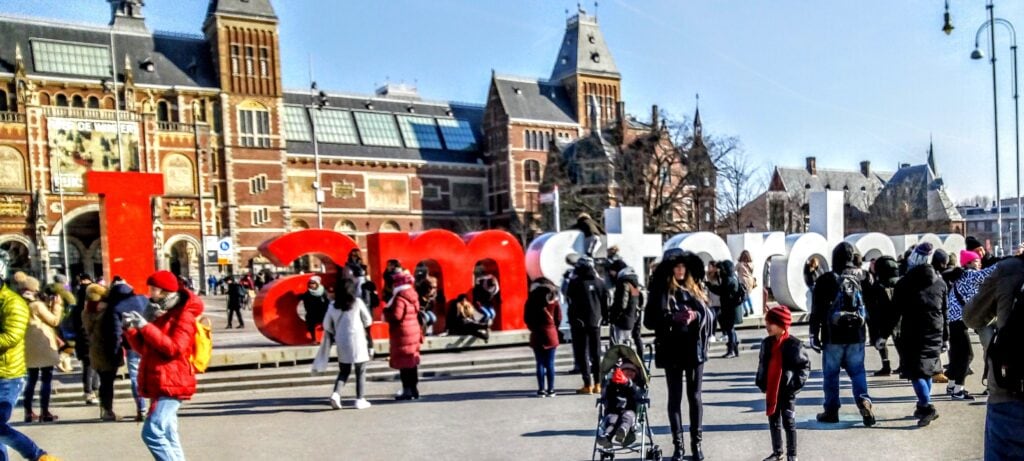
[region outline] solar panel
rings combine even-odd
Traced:
[[[402,141],[399,135],[399,131],[396,125],[392,114],[361,112],[354,112],[356,124],[364,145],[391,147],[402,147]]]
[[[109,77],[111,73],[111,62],[109,49],[104,46],[37,40],[32,40],[31,43],[34,67],[37,72],[99,77]]]
[[[309,142],[311,139],[307,115],[306,108],[298,106],[285,106],[284,117],[285,139],[289,140]]]
[[[426,117],[404,116],[397,116],[398,121],[406,147],[411,148],[442,149],[441,141],[437,131],[434,119]]]
[[[349,111],[332,109],[321,109],[312,111],[316,124],[316,133],[318,141],[327,143],[344,144],[359,144],[359,140]]]
[[[438,118],[437,123],[439,126],[447,149],[452,150],[466,150],[476,148],[476,140],[469,122],[464,120]]]

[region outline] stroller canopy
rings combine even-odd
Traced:
[[[605,375],[621,364],[632,364],[637,370],[636,380],[638,386],[646,388],[649,379],[646,367],[634,349],[628,345],[621,344],[611,346],[605,354],[601,362],[601,374]]]

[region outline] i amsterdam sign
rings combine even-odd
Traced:
[[[803,278],[803,266],[809,258],[816,258],[828,269],[832,247],[843,241],[853,244],[867,261],[884,255],[895,256],[923,240],[955,253],[965,248],[964,238],[958,234],[941,235],[929,234],[891,236],[875,233],[844,235],[842,192],[810,193],[811,233],[786,235],[780,232],[729,235],[725,240],[710,232],[676,234],[663,242],[661,235],[644,233],[642,211],[637,208],[617,208],[606,210],[607,246],[618,245],[621,256],[644,278],[646,271],[644,258],[659,258],[666,250],[677,248],[697,253],[706,261],[737,258],[744,249],[752,254],[755,278],[761,283],[770,261],[767,284],[779,302],[795,310],[808,309],[808,291]],[[422,261],[433,261],[440,270],[443,290],[449,300],[472,291],[474,265],[483,260],[495,265],[503,299],[493,326],[497,330],[523,330],[523,313],[528,279],[546,278],[558,284],[568,267],[567,255],[583,252],[583,235],[578,231],[547,233],[532,241],[525,253],[515,237],[503,231],[491,230],[460,235],[444,230],[430,230],[418,233],[381,233],[368,235],[367,260],[372,278],[379,288],[384,286],[381,271],[387,260],[396,259],[405,267],[413,267]],[[155,266],[149,209],[150,197],[163,194],[163,182],[161,174],[123,173],[89,171],[86,175],[86,191],[100,195],[105,275],[121,275],[133,286],[142,287]],[[304,274],[283,277],[263,287],[254,303],[254,322],[266,337],[282,344],[308,344],[312,341],[298,312],[299,299],[312,275],[321,275],[325,286],[333,284],[334,271],[322,274]],[[359,246],[350,238],[338,232],[317,229],[292,232],[270,240],[260,246],[260,253],[277,266],[286,266],[302,256],[313,255],[331,263],[329,269],[345,263],[348,253]],[[378,339],[387,337],[387,327],[378,321],[371,332]],[[754,289],[750,294],[755,305],[763,302],[763,291]]]

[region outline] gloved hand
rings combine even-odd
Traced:
[[[145,326],[148,322],[144,319],[140,313],[133,311],[131,311],[124,314],[124,321],[128,326],[130,328],[141,328]]]
[[[941,347],[941,353],[945,353],[948,352],[949,346],[948,347],[948,342],[943,342],[942,346]]]
[[[822,349],[821,343],[819,338],[815,336],[811,336],[808,342],[811,349],[820,354]]]
[[[695,311],[688,309],[677,312],[673,315],[673,319],[675,322],[687,325],[693,322],[697,318],[697,314]]]

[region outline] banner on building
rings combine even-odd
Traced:
[[[139,127],[137,122],[120,122],[120,153],[117,145],[118,133],[117,123],[110,121],[100,121],[79,119],[49,118],[47,122],[48,138],[52,170],[65,192],[84,192],[84,173],[89,170],[104,171],[139,171]],[[51,186],[57,191],[58,182]]]

